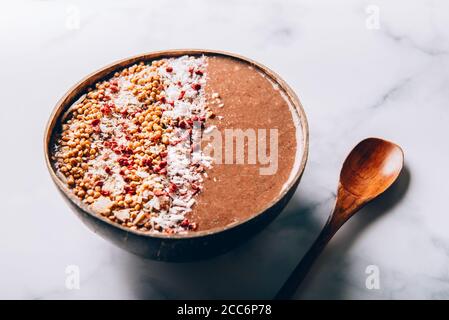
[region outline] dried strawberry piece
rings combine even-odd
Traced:
[[[117,160],[120,165],[120,166],[124,167],[122,166],[128,166],[129,164],[128,159],[124,158],[120,158]]]
[[[191,87],[195,90],[199,91],[201,89],[201,85],[197,83],[196,84],[192,84],[192,86]]]
[[[134,195],[136,192],[133,188],[129,186],[125,186],[124,189],[125,193],[132,195]]]
[[[162,96],[162,98],[161,96],[159,100],[160,102],[165,104],[166,102],[166,97]]]
[[[190,225],[190,223],[188,219],[184,219],[181,223],[180,226],[186,228],[188,228]]]
[[[177,185],[173,183],[170,183],[169,188],[170,193],[172,193],[176,191],[177,189]]]
[[[103,185],[103,181],[97,181],[95,184],[95,188],[97,186],[102,187]]]
[[[111,84],[110,89],[112,93],[117,93],[119,90],[118,86],[114,85],[112,85]]]
[[[92,119],[91,125],[94,126],[98,126],[100,124],[100,120],[98,119],[94,119],[93,121]]]
[[[198,75],[202,76],[203,74],[204,73],[200,70],[196,70],[198,71],[194,72]]]
[[[166,167],[167,163],[167,161],[162,161],[159,163],[159,167],[162,168]]]
[[[109,196],[110,194],[110,192],[105,190],[101,190],[100,193],[101,195],[105,196]]]
[[[181,91],[179,96],[178,99],[178,100],[182,100],[185,95],[186,92],[185,91]]]
[[[171,72],[173,71],[173,68],[169,66],[167,68],[166,66],[166,71],[170,73]]]
[[[107,105],[105,105],[101,107],[100,110],[104,115],[110,115],[112,111],[111,112],[111,108]]]
[[[187,128],[188,126],[189,128],[189,125],[187,121],[183,120],[182,119],[179,123],[179,127],[183,129]]]
[[[134,152],[131,148],[127,147],[123,147],[121,151],[123,153],[121,154],[128,155],[132,155]]]
[[[110,167],[108,166],[105,167],[105,171],[109,176],[111,173],[112,172]]]

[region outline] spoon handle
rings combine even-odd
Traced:
[[[345,189],[339,184],[335,207],[320,234],[284,284],[277,294],[274,299],[279,300],[290,299],[307,274],[316,259],[330,240],[344,223],[359,209],[361,208],[366,201],[365,199],[359,199]]]
[[[323,250],[326,245],[333,236],[338,229],[333,228],[330,223],[331,219],[329,219],[325,226],[315,241],[291,274],[282,287],[278,292],[274,299],[277,300],[283,300],[290,299],[307,274],[316,259],[320,254]]]

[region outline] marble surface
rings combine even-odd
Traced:
[[[369,136],[383,137],[401,144],[406,154],[406,169],[393,189],[363,210],[341,230],[322,255],[295,297],[299,299],[374,299],[449,298],[449,217],[447,207],[449,168],[449,152],[447,140],[449,133],[449,3],[445,1],[276,1],[130,1],[10,1],[2,1],[0,13],[0,57],[3,62],[0,79],[2,148],[0,160],[1,176],[2,229],[0,235],[0,298],[50,299],[107,298],[120,299],[185,298],[271,298],[317,235],[332,207],[340,166],[347,152],[360,140]],[[281,75],[299,95],[307,113],[310,127],[310,157],[300,187],[284,212],[263,232],[240,247],[222,256],[202,262],[173,264],[143,260],[118,249],[86,229],[70,211],[52,185],[43,161],[42,142],[44,126],[54,105],[70,86],[87,74],[117,59],[152,50],[187,47],[221,49],[236,52],[266,64]],[[367,266],[375,266],[379,272],[379,288],[367,289]],[[79,269],[79,288],[67,284],[71,266]]]

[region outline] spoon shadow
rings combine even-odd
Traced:
[[[305,251],[315,236],[319,231],[320,225],[314,213],[316,206],[309,203],[301,197],[299,192],[292,199],[278,218],[260,233],[242,245],[220,256],[198,262],[180,263],[171,263],[148,260],[123,252],[125,261],[124,271],[136,299],[271,299],[282,280],[282,276],[289,272],[289,267],[295,264],[298,250]],[[292,243],[300,245],[292,247]]]
[[[207,260],[185,263],[169,263],[149,260],[120,251],[124,261],[123,272],[136,299],[272,299],[274,295],[298,261],[298,251],[304,254],[322,228],[322,222],[318,221],[317,214],[319,206],[303,196],[303,192],[299,190],[278,218],[260,233],[247,242],[225,254]],[[351,232],[344,232],[331,243],[334,254],[343,257],[366,227],[381,216],[392,210],[402,199],[408,188],[411,178],[408,168],[404,167],[397,181],[382,195],[364,208],[351,222]],[[316,264],[296,293],[295,297],[307,297],[307,291],[315,285],[325,263]],[[339,299],[344,296],[340,286],[324,286],[319,290],[317,298]]]
[[[376,220],[393,210],[403,199],[409,187],[412,178],[410,171],[405,164],[400,175],[395,183],[381,195],[363,208],[360,211],[355,217],[353,217],[346,227],[346,231],[340,231],[338,236],[331,242],[332,252],[324,250],[322,257],[312,269],[294,295],[294,299],[345,299],[345,294],[339,281],[339,278],[344,278],[344,270],[341,270],[341,277],[319,277],[325,272],[326,264],[326,259],[329,261],[330,254],[335,257],[339,257],[339,261],[343,261],[345,254],[349,251],[351,247],[363,233],[366,228]],[[315,286],[320,286],[320,290],[312,290]],[[343,268],[343,264],[337,266]],[[313,291],[313,295],[309,293]]]

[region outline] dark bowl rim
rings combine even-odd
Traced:
[[[106,223],[110,226],[138,236],[168,240],[184,240],[205,237],[218,234],[240,226],[260,216],[273,207],[286,196],[289,191],[297,185],[305,169],[308,157],[309,145],[309,130],[308,123],[304,109],[298,97],[288,84],[276,73],[262,64],[238,54],[220,50],[202,49],[169,49],[139,54],[113,62],[91,73],[83,78],[70,88],[57,103],[53,109],[45,128],[44,141],[44,150],[46,166],[51,176],[53,181],[67,199],[78,208],[94,218]],[[85,83],[108,70],[109,72],[95,80],[94,83],[108,76],[117,70],[133,64],[140,61],[149,61],[162,58],[177,57],[184,55],[203,55],[220,56],[231,58],[245,62],[255,67],[269,77],[271,81],[279,85],[282,90],[288,97],[290,102],[296,111],[299,118],[302,132],[302,141],[297,141],[297,146],[302,148],[301,161],[293,178],[277,197],[267,204],[263,209],[243,220],[221,227],[214,228],[196,232],[191,232],[184,234],[161,234],[144,232],[127,228],[93,212],[83,203],[73,196],[63,182],[58,178],[50,159],[50,144],[53,140],[54,130],[64,111],[75,102],[80,97],[80,93],[68,99],[73,92],[79,88],[84,86],[83,90],[90,86]]]

